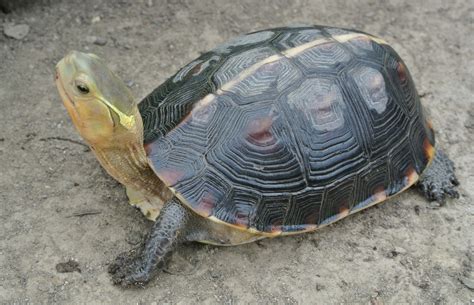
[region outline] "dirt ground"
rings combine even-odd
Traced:
[[[0,15],[0,30],[15,38],[0,33],[0,303],[86,304],[336,304],[345,303],[378,304],[416,303],[431,304],[472,304],[474,297],[474,209],[471,201],[474,196],[474,53],[474,4],[471,0],[449,1],[349,1],[211,1],[150,0],[140,1],[82,1],[41,1]],[[116,255],[138,244],[152,224],[128,205],[124,189],[103,171],[74,129],[60,100],[53,82],[54,65],[70,50],[90,51],[104,57],[109,64],[131,87],[137,98],[141,98],[181,67],[204,51],[239,34],[251,31],[290,24],[323,24],[355,28],[380,36],[392,44],[408,65],[437,130],[437,139],[457,164],[461,197],[440,208],[430,205],[414,190],[311,234],[269,240],[236,247],[218,247],[196,244],[189,245],[175,255],[169,267],[144,289],[124,290],[112,285],[106,270],[109,263]],[[60,272],[69,268],[74,272],[60,273],[55,266],[73,259],[77,264],[58,265]],[[12,23],[29,25],[19,30],[12,35]]]

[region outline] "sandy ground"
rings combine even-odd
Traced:
[[[0,14],[0,29],[6,30],[8,23],[27,24],[30,30],[22,40],[0,35],[0,303],[29,303],[188,304],[197,302],[207,304],[329,304],[350,303],[373,304],[415,303],[434,304],[472,304],[474,297],[473,219],[474,175],[474,54],[474,4],[471,0],[451,1],[393,1],[389,2],[362,1],[358,4],[348,1],[210,1],[102,1],[85,0],[81,1],[48,1]],[[141,98],[181,67],[204,51],[238,34],[288,24],[325,24],[355,28],[375,34],[389,41],[404,59],[410,69],[426,107],[430,109],[438,141],[455,160],[461,185],[461,198],[440,208],[432,207],[413,189],[394,199],[311,234],[269,240],[237,247],[221,248],[197,244],[189,245],[176,254],[166,272],[162,272],[146,289],[123,290],[112,285],[106,271],[112,257],[138,244],[151,225],[141,214],[127,205],[124,189],[106,174],[75,131],[52,83],[55,63],[71,49],[94,52],[105,58],[110,65],[131,87],[136,97]],[[60,273],[55,266],[71,259],[78,261],[80,272]]]

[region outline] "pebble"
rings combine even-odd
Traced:
[[[397,256],[399,254],[394,250],[392,250],[386,254],[386,257],[391,258],[393,258]]]
[[[407,252],[407,250],[401,247],[395,247],[394,250],[396,252],[399,254],[406,254]]]
[[[15,39],[20,40],[24,38],[28,35],[30,29],[29,25],[25,24],[16,24],[6,23],[8,24],[4,24],[4,34],[8,37]]]
[[[126,83],[127,87],[132,88],[135,84],[136,83],[132,80],[127,80],[126,82],[125,80],[125,85]]]
[[[466,277],[465,278],[464,276],[459,278],[460,282],[466,286],[468,288],[472,290],[474,290],[474,279]]]
[[[86,40],[88,43],[92,43],[96,45],[103,46],[107,44],[107,38],[102,37],[98,36],[88,36],[87,35]]]
[[[436,201],[433,201],[429,202],[427,206],[429,207],[427,208],[434,209],[439,209],[442,205],[442,204]]]
[[[389,258],[393,258],[399,255],[400,254],[406,254],[407,252],[407,250],[403,248],[399,247],[395,247],[394,249],[389,252],[388,252],[386,256]]]
[[[57,264],[56,267],[57,272],[62,273],[67,273],[76,271],[80,273],[81,271],[81,269],[79,267],[79,263],[73,260],[69,260],[66,262]]]
[[[420,215],[420,206],[416,205],[414,206],[414,210],[416,214],[416,215]]]
[[[91,23],[95,23],[100,22],[101,18],[100,16],[95,16],[91,19]]]

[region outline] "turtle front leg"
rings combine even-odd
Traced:
[[[442,150],[437,149],[433,160],[427,169],[423,173],[418,185],[419,185],[421,191],[428,200],[433,201],[435,200],[442,204],[443,204],[447,196],[454,198],[458,198],[459,194],[455,187],[460,184],[455,175],[455,168],[454,164]]]
[[[156,272],[162,266],[179,244],[186,240],[187,228],[194,216],[189,210],[180,203],[178,199],[174,198],[165,204],[158,218],[152,228],[149,234],[143,249],[137,253],[133,251],[123,253],[116,258],[113,264],[110,265],[108,271],[112,276],[113,284],[124,286],[143,286],[155,276]]]

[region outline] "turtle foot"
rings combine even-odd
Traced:
[[[132,251],[121,253],[109,267],[108,271],[112,278],[112,282],[116,285],[124,287],[144,287],[153,277],[150,270],[146,267],[147,265],[143,259],[141,254],[134,250],[130,250]]]
[[[172,200],[168,201],[162,210],[157,220],[153,226],[144,245],[138,250],[123,253],[117,257],[113,263],[109,266],[108,271],[111,274],[113,283],[125,287],[131,287],[136,286],[141,287],[145,286],[164,265],[170,257],[176,246],[184,240],[185,236],[182,232],[186,231],[186,227],[191,216],[190,212],[174,197]]]
[[[459,194],[456,187],[460,184],[455,175],[455,167],[453,161],[451,161],[445,153],[438,149],[436,152],[435,157],[430,165],[423,174],[419,183],[420,190],[428,200],[438,202],[443,205],[447,197],[454,198],[459,198]]]

